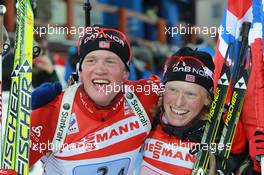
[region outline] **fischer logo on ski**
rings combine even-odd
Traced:
[[[29,0],[18,0],[17,17],[16,35],[15,44],[15,51],[13,71],[11,77],[11,87],[6,124],[2,157],[2,168],[15,170],[18,174],[23,175],[27,175],[29,168],[29,160],[30,138],[30,119],[31,103],[32,81],[32,61],[33,53],[32,55],[33,45],[33,34],[34,18],[32,8]]]
[[[241,32],[242,38],[242,44],[239,57],[239,62],[235,74],[233,82],[235,83],[233,88],[231,83],[231,73],[230,68],[227,64],[227,59],[230,48],[234,45],[231,43],[229,44],[220,76],[215,93],[214,101],[212,102],[207,122],[204,133],[202,139],[201,144],[210,144],[219,142],[215,139],[220,137],[219,145],[223,145],[224,149],[218,150],[216,155],[223,159],[220,169],[217,170],[218,173],[223,172],[225,173],[227,169],[225,162],[229,157],[234,136],[236,128],[242,107],[247,86],[248,80],[249,75],[251,70],[251,65],[252,59],[250,54],[249,64],[248,68],[245,68],[248,52],[251,53],[248,45],[247,38],[251,24],[244,21]],[[209,154],[210,150],[200,150],[197,154],[197,159],[196,159],[192,173],[194,175],[201,175],[206,174],[209,162]],[[225,121],[224,121],[223,117],[224,107],[229,89],[232,90],[232,96],[230,104],[228,108],[228,112]]]

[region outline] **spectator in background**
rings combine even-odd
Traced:
[[[51,4],[51,0],[37,0],[36,3],[37,1],[36,17],[36,18],[41,20],[44,21],[50,21],[50,20],[52,17],[52,13],[51,8],[52,10],[51,6],[52,8]]]
[[[156,43],[152,45],[153,60],[154,64],[154,71],[153,69],[154,74],[160,76],[158,77],[162,78],[162,72],[164,65],[165,62],[167,58],[171,56],[171,55],[179,50],[179,47],[178,47],[174,45],[169,47],[166,45],[162,45],[158,43]]]
[[[65,81],[68,81],[73,71],[74,73],[76,70],[76,64],[78,63],[78,59],[77,48],[72,46],[70,48],[69,46],[68,53],[69,56],[66,64],[65,75],[64,77]]]
[[[153,55],[154,61],[154,66],[155,64],[154,69],[154,74],[159,76],[161,79],[162,75],[162,71],[164,64],[165,59],[166,61],[167,56],[165,54],[161,53],[156,53]]]
[[[208,53],[214,58],[215,54],[215,52],[213,48],[202,38],[201,37],[197,37],[195,41],[195,43],[189,43],[186,45],[192,48],[192,49],[196,49],[196,48],[200,51],[204,51]]]
[[[66,57],[61,54],[57,53],[56,52],[53,56],[54,64],[54,68],[56,72],[58,78],[63,87],[66,87],[67,83],[67,81],[65,81],[65,77],[66,65]]]
[[[46,38],[44,37],[36,37],[36,40],[39,44],[40,49],[41,47],[41,52],[39,56],[33,60],[32,80],[32,83],[34,88],[39,86],[40,85],[45,82],[52,82],[59,81],[58,77],[54,68],[54,62],[48,50],[48,42]]]
[[[135,45],[137,46],[132,46],[133,54],[134,52],[134,57],[130,65],[130,71],[129,80],[137,80],[150,77],[152,75],[153,69],[153,55],[150,49],[146,47]]]

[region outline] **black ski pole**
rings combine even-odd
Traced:
[[[34,38],[33,53],[33,59],[39,56],[40,54],[41,50],[38,44],[35,40]],[[35,18],[37,11],[37,1],[35,0],[30,0],[30,4],[31,4],[34,16],[34,18]]]
[[[240,36],[239,40],[241,41],[241,45],[239,53],[238,61],[237,64],[233,70],[236,71],[234,76],[233,79],[233,86],[235,81],[236,82],[241,69],[239,69],[245,67],[246,62],[247,58],[248,42],[248,38],[249,32],[251,25],[251,23],[249,22],[243,22],[241,29]]]
[[[84,0],[84,4],[83,7],[85,14],[85,25],[86,27],[90,26],[91,22],[90,17],[91,5],[89,1],[90,0]]]
[[[91,22],[90,17],[90,12],[92,8],[90,3],[89,0],[84,0],[83,9],[85,13],[85,27],[86,27],[90,26]],[[71,77],[73,78],[74,82],[78,82],[79,77],[78,76],[78,70],[75,70],[77,71],[71,73]]]

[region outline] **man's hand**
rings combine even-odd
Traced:
[[[32,94],[32,106],[31,104],[32,110],[39,108],[52,101],[57,95],[61,93],[62,89],[62,87],[60,83],[58,82],[54,82],[56,83],[45,83],[40,86],[33,91]]]

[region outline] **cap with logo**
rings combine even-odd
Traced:
[[[131,56],[130,45],[130,44],[127,38],[123,33],[116,29],[97,25],[93,25],[95,26],[87,27],[82,37],[80,38],[78,52],[80,66],[79,67],[80,72],[81,70],[81,65],[85,56],[89,53],[95,50],[107,50],[112,52],[119,56],[120,58],[123,62],[128,70],[129,70],[129,65]]]
[[[174,54],[169,58],[167,60],[164,67],[163,78],[163,83],[165,84],[170,81],[184,81],[194,83],[199,85],[205,88],[209,93],[212,98],[214,92],[213,87],[214,68],[215,69],[214,63],[212,57],[208,53],[201,51],[194,50],[188,47],[185,47],[180,49]]]

